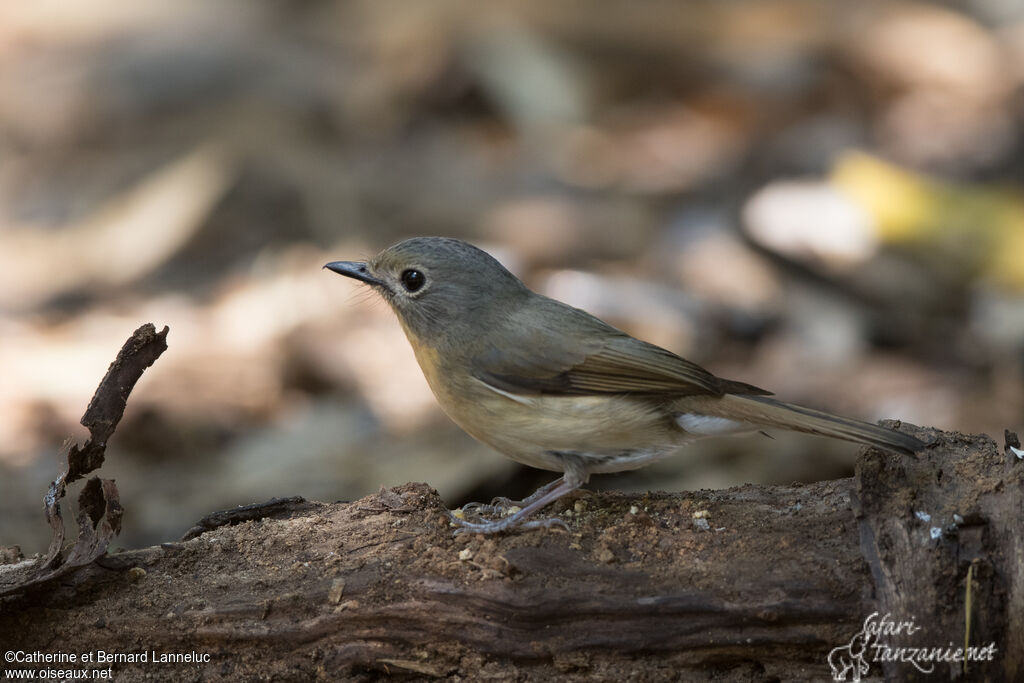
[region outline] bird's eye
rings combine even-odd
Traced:
[[[422,288],[426,279],[422,272],[414,269],[407,269],[401,273],[400,279],[405,289],[410,292],[415,292]]]

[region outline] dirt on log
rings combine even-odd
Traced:
[[[9,668],[111,668],[116,681],[249,680],[371,680],[384,677],[463,680],[829,680],[834,665],[868,666],[864,678],[940,680],[965,676],[961,662],[931,662],[932,675],[910,661],[879,662],[879,647],[929,648],[993,645],[988,660],[968,662],[967,680],[1019,680],[1024,674],[1024,575],[1021,521],[1024,517],[1024,465],[1008,447],[1004,455],[989,438],[902,427],[930,444],[916,459],[869,450],[862,453],[855,478],[786,487],[746,486],[727,490],[636,495],[578,493],[552,506],[571,527],[485,537],[453,534],[441,499],[427,484],[406,484],[351,503],[325,504],[290,499],[259,509],[207,519],[190,533],[190,540],[111,554],[56,583],[32,587],[0,603],[0,642],[3,650],[26,653],[88,653],[94,662],[71,664],[0,664]],[[914,625],[899,635],[862,632],[871,614]],[[148,661],[100,663],[98,653],[115,654]]]

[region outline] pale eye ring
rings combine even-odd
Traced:
[[[400,279],[404,288],[411,293],[420,290],[426,282],[426,278],[421,271],[414,269],[406,269],[401,274]]]

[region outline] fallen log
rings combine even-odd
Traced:
[[[580,492],[553,506],[567,521],[571,530],[550,529],[495,536],[453,535],[442,500],[425,484],[408,484],[349,503],[325,504],[295,500],[276,501],[260,519],[249,507],[236,519],[225,513],[195,527],[186,541],[110,554],[54,585],[30,588],[0,604],[0,642],[8,652],[79,658],[66,663],[8,662],[3,667],[108,669],[119,680],[373,679],[385,675],[425,678],[542,680],[557,676],[571,680],[827,680],[836,666],[868,667],[862,678],[929,679],[928,666],[942,677],[964,676],[963,661],[911,662],[907,649],[974,647],[966,669],[969,679],[1014,680],[1024,674],[1024,570],[1021,541],[1024,465],[1009,447],[1001,454],[990,438],[902,427],[930,444],[916,459],[866,449],[854,478],[792,486],[746,486],[727,490],[633,495]]]

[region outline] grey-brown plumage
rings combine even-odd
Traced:
[[[583,311],[531,291],[487,253],[465,242],[448,238],[416,238],[396,244],[367,262],[332,262],[325,267],[370,284],[386,299],[398,316],[431,388],[445,412],[470,434],[518,462],[563,473],[562,478],[527,499],[519,512],[504,518],[476,523],[458,520],[466,531],[494,532],[515,526],[548,526],[551,520],[527,522],[526,518],[536,510],[586,482],[591,473],[633,469],[670,454],[689,441],[708,436],[776,428],[816,434],[911,453],[924,445],[913,437],[887,428],[773,400],[767,391],[742,382],[723,379],[665,349],[634,338]],[[494,506],[476,506],[477,512],[501,513]]]

